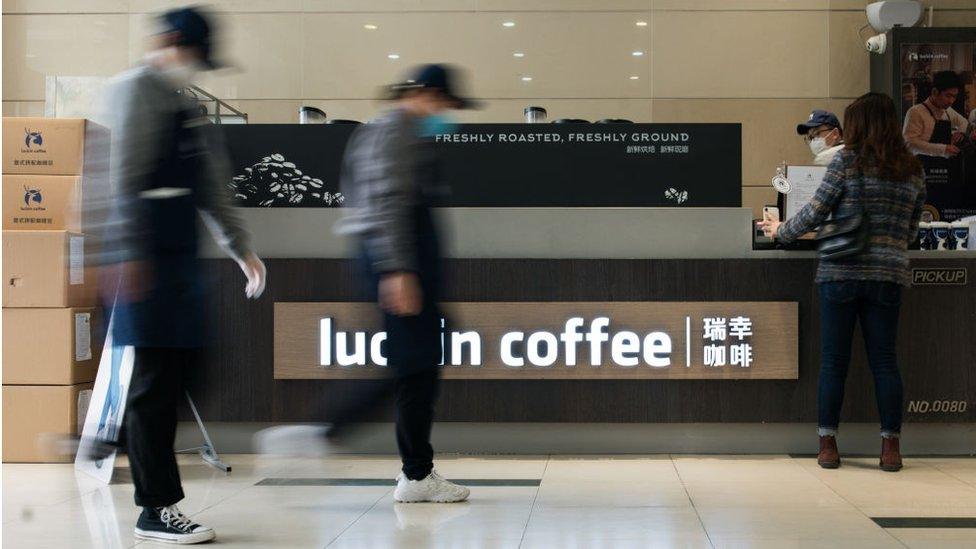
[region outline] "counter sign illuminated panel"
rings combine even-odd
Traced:
[[[796,302],[459,302],[443,304],[441,367],[445,378],[464,379],[794,379],[798,378],[798,311]],[[358,379],[380,376],[389,368],[384,352],[386,337],[374,304],[345,302],[339,303],[275,303],[275,379]]]

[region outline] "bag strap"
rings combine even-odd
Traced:
[[[863,171],[854,169],[853,165],[845,166],[845,178],[854,180],[855,183],[853,187],[856,191],[856,202],[865,221],[867,220],[867,212],[864,201]]]

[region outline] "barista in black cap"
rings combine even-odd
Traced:
[[[811,112],[807,121],[797,125],[796,130],[798,135],[802,135],[814,155],[814,165],[828,166],[834,157],[844,146],[842,128],[837,116],[828,111],[818,109]]]
[[[386,334],[385,356],[392,378],[344,399],[348,404],[330,414],[335,422],[330,426],[285,426],[265,430],[255,437],[259,453],[310,454],[347,440],[353,423],[358,423],[392,394],[396,401],[396,436],[403,467],[393,497],[398,502],[458,502],[467,499],[470,491],[441,477],[434,469],[434,453],[430,440],[442,358],[440,297],[441,277],[440,233],[432,209],[443,182],[439,156],[433,145],[434,136],[451,132],[453,125],[445,114],[452,110],[473,107],[472,102],[458,95],[455,69],[441,65],[426,65],[416,70],[409,80],[391,88],[392,108],[373,122],[358,127],[349,140],[343,161],[341,185],[346,201],[338,232],[353,236],[358,244],[368,291],[382,309]]]
[[[212,125],[201,116],[197,103],[178,92],[190,85],[196,73],[218,66],[211,43],[212,25],[199,10],[188,8],[166,12],[158,20],[161,27],[143,63],[118,77],[109,89],[113,205],[105,240],[104,294],[109,308],[114,304],[111,327],[114,346],[134,346],[135,356],[125,412],[126,443],[137,505],[143,508],[134,532],[137,538],[183,544],[206,542],[216,538],[213,530],[193,522],[175,506],[184,496],[174,451],[178,404],[184,397],[184,380],[196,367],[208,335],[202,312],[206,294],[202,267],[197,258],[197,220],[198,214],[227,254],[236,259],[247,280],[245,294],[254,299],[262,293],[265,281],[265,265],[248,247],[248,236],[229,203],[223,183],[219,153],[210,149]]]

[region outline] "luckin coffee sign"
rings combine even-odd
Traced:
[[[445,378],[470,379],[611,379],[615,378],[734,379],[797,379],[797,304],[793,302],[491,302],[487,303],[447,303],[441,330],[442,353],[440,363]],[[354,379],[380,376],[389,369],[385,348],[387,338],[373,304],[363,303],[275,303],[275,379]]]

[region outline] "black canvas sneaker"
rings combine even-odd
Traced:
[[[167,507],[153,508],[144,508],[138,520],[135,530],[136,538],[179,544],[194,544],[212,541],[216,536],[213,529],[194,523],[179,510],[175,504]]]

